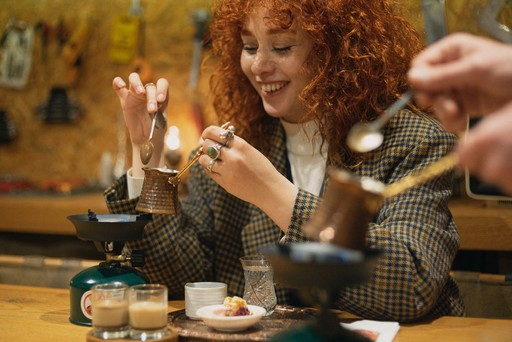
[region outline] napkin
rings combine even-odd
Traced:
[[[380,321],[364,320],[361,320],[350,323],[340,323],[345,329],[353,331],[357,331],[363,335],[369,337],[372,341],[377,342],[392,342],[398,331],[400,327],[398,322],[388,322]]]

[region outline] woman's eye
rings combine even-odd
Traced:
[[[287,46],[283,47],[275,47],[272,49],[278,53],[283,53],[287,52],[291,50],[292,46]]]
[[[253,54],[257,51],[257,47],[246,45],[244,45],[243,48],[243,50],[249,52],[247,53]]]

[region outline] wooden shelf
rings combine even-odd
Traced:
[[[0,231],[22,233],[50,234],[71,235],[77,235],[72,223],[67,218],[68,215],[86,214],[89,208],[98,214],[109,213],[102,193],[91,193],[89,194],[65,195],[46,196],[4,195],[0,195]]]
[[[500,204],[494,204],[483,201],[464,198],[450,201],[449,206],[458,228],[461,241],[460,250],[467,250],[507,251],[512,251],[512,206],[510,203]]]
[[[68,215],[85,214],[89,208],[99,214],[108,212],[102,193],[85,194],[64,196],[30,196],[4,195],[0,196],[0,231],[24,233],[75,235],[75,230],[72,224],[67,219]],[[459,230],[461,241],[461,250],[475,250],[512,251],[512,205],[508,204],[498,205],[492,205],[486,202],[467,198],[450,200],[449,206]]]

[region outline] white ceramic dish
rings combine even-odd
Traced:
[[[263,307],[251,305],[247,306],[252,315],[244,316],[223,316],[226,308],[223,304],[219,305],[211,305],[203,307],[197,310],[197,315],[210,327],[220,331],[231,332],[242,331],[259,322],[266,313],[266,311]]]

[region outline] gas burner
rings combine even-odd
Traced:
[[[129,286],[148,283],[148,278],[137,268],[144,267],[144,256],[142,251],[132,251],[130,255],[125,254],[124,246],[127,241],[132,241],[142,238],[144,228],[151,220],[151,215],[133,215],[115,214],[97,215],[89,209],[88,214],[80,215],[73,215],[68,217],[75,227],[79,239],[86,241],[93,241],[98,251],[106,254],[106,260],[97,265],[83,270],[70,280],[70,322],[79,325],[91,326],[92,320],[90,308],[90,289],[96,284],[120,282]]]

